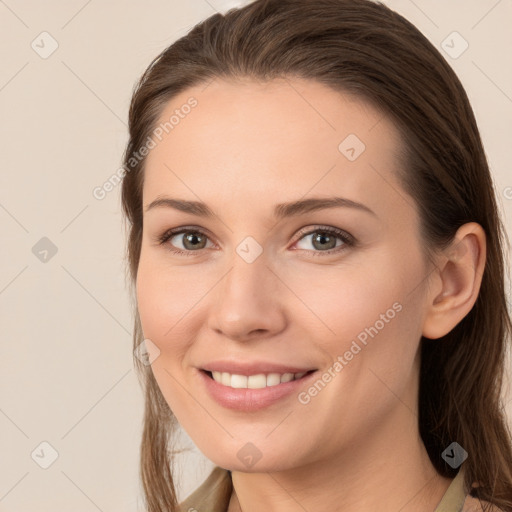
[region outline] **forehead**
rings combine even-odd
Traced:
[[[145,205],[159,194],[165,193],[207,202],[215,196],[216,206],[228,203],[234,206],[262,208],[267,199],[271,204],[310,195],[327,195],[337,193],[370,199],[375,208],[386,208],[386,201],[396,201],[398,183],[394,175],[398,164],[396,155],[401,143],[398,132],[392,122],[368,103],[349,94],[341,93],[315,81],[296,79],[283,79],[261,82],[246,80],[237,82],[216,79],[209,83],[189,88],[173,98],[162,111],[156,128],[160,127],[159,137],[152,136],[155,143],[146,160],[143,199]]]

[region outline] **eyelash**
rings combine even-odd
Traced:
[[[294,243],[296,243],[306,236],[315,233],[327,233],[335,235],[343,241],[343,245],[336,248],[325,251],[309,251],[305,249],[297,249],[308,252],[312,252],[311,256],[327,255],[331,255],[335,253],[340,253],[348,248],[356,245],[356,240],[349,234],[337,228],[322,226],[316,226],[308,231],[299,231],[299,236]],[[184,227],[180,228],[174,228],[166,231],[161,235],[156,238],[159,245],[164,245],[169,239],[178,234],[187,233],[201,234],[207,237],[206,233],[198,229],[191,227]],[[174,247],[169,244],[168,250],[175,254],[187,256],[193,256],[195,252],[199,252],[203,249],[197,251],[183,250]]]

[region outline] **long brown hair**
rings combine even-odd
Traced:
[[[124,156],[125,174],[122,185],[122,209],[129,223],[127,249],[129,279],[132,287],[137,275],[143,226],[142,195],[145,158],[132,158],[153,133],[158,119],[169,100],[182,91],[218,77],[266,80],[283,77],[311,79],[368,101],[396,123],[405,149],[399,171],[402,185],[420,207],[422,236],[426,255],[447,246],[460,226],[473,220],[484,228],[487,238],[487,258],[480,292],[474,307],[456,327],[440,340],[421,339],[421,364],[419,402],[419,430],[433,465],[439,474],[452,479],[458,471],[446,464],[440,454],[455,440],[470,454],[465,463],[465,488],[478,481],[470,495],[500,507],[504,512],[512,512],[512,458],[511,435],[501,397],[506,347],[512,330],[504,286],[504,242],[507,236],[498,213],[492,180],[475,118],[463,85],[440,53],[415,26],[383,4],[367,0],[257,0],[242,8],[215,14],[199,24],[154,59],[136,85],[129,111],[129,140]],[[135,357],[134,362],[146,396],[140,465],[144,497],[149,512],[178,511],[178,504],[172,476],[174,418],[149,368]],[[142,330],[134,300],[134,350],[142,341]]]

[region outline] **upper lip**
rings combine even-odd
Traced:
[[[250,375],[274,373],[284,374],[285,373],[301,373],[310,371],[315,369],[310,367],[308,368],[296,366],[285,365],[273,362],[259,361],[246,362],[238,361],[223,361],[219,360],[204,365],[200,368],[207,371],[215,371],[248,376]]]

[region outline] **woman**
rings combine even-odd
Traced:
[[[147,396],[140,459],[147,511],[207,510],[212,511],[427,511],[512,510],[512,442],[500,398],[506,346],[511,325],[504,289],[503,228],[497,212],[492,182],[474,115],[461,83],[443,57],[413,25],[385,6],[365,0],[258,0],[244,7],[208,18],[158,56],[147,69],[134,92],[129,115],[130,137],[124,158],[123,209],[129,224],[128,261],[136,301],[134,347],[138,354],[143,342],[150,359],[144,363],[134,358]],[[171,469],[173,429],[177,421],[216,468],[199,489],[178,506]]]

